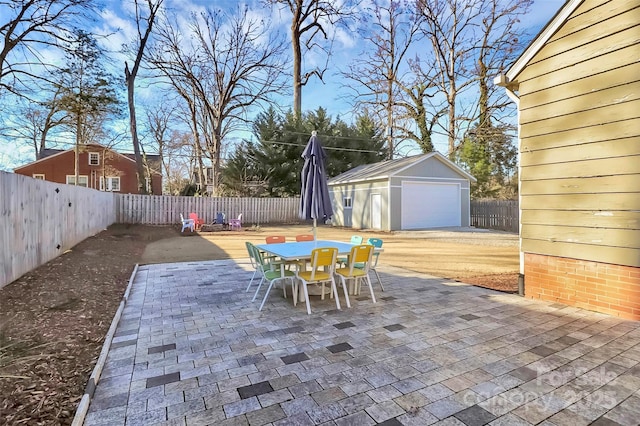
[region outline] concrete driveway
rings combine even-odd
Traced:
[[[247,260],[222,260],[141,266],[135,275],[85,420],[84,425],[378,425],[483,425],[563,425],[612,424],[637,425],[640,418],[640,324],[559,304],[535,301],[388,266],[379,268],[386,290],[375,287],[378,303],[373,304],[365,291],[352,299],[353,308],[336,311],[334,301],[312,298],[313,315],[307,315],[304,303],[296,307],[278,291],[273,291],[261,313],[245,289],[253,272]]]

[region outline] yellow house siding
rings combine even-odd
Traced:
[[[520,138],[522,251],[526,252],[640,267],[640,4],[635,0],[614,0],[606,2],[585,0],[572,14],[523,69],[517,77],[520,100]]]

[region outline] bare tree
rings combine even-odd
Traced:
[[[482,6],[483,0],[418,0],[418,7],[424,18],[423,30],[425,35],[431,42],[435,58],[433,66],[423,67],[423,75],[432,80],[446,100],[447,120],[444,129],[448,142],[448,156],[453,159],[456,148],[456,142],[461,124],[461,115],[457,110],[459,98],[466,90],[472,89],[475,79],[470,70],[470,66],[473,62],[473,55],[475,47],[475,29],[481,20]]]
[[[140,143],[138,139],[137,126],[135,108],[135,81],[143,56],[156,16],[162,4],[163,0],[147,0],[148,15],[144,16],[138,0],[134,0],[135,6],[135,18],[137,33],[137,39],[135,43],[137,44],[136,55],[131,70],[129,69],[128,62],[125,61],[125,77],[127,88],[129,113],[130,129],[137,168],[138,187],[138,191],[141,195],[147,193],[146,188],[145,177],[151,179],[151,174],[145,174],[143,161],[140,150]],[[143,32],[142,28],[143,22],[146,27]]]
[[[493,78],[504,70],[507,65],[516,59],[523,46],[524,30],[518,28],[519,17],[525,15],[533,4],[533,0],[518,0],[508,3],[498,0],[486,0],[480,30],[481,37],[479,41],[475,74],[477,78],[479,89],[479,95],[477,119],[479,128],[491,125],[491,120],[500,120],[495,115],[513,103],[507,99],[504,89],[493,84]]]
[[[322,81],[324,73],[327,68],[328,60],[331,53],[331,44],[329,40],[328,26],[333,26],[349,14],[346,10],[346,1],[339,7],[337,2],[326,0],[266,0],[267,5],[281,5],[281,10],[288,9],[292,16],[290,31],[292,45],[293,63],[293,111],[300,118],[302,110],[302,87],[306,85],[312,77],[316,77]],[[303,72],[302,65],[303,45],[307,52],[316,49],[323,50],[328,57],[324,67],[317,67]],[[318,40],[321,35],[323,40]]]
[[[410,72],[410,64],[408,60],[410,49],[421,39],[420,26],[420,16],[415,14],[413,9],[402,3],[376,0],[364,20],[371,21],[371,27],[362,31],[362,39],[366,44],[365,50],[341,75],[355,83],[347,86],[355,93],[355,107],[360,110],[365,109],[379,116],[385,124],[389,159],[394,157],[394,138],[403,139],[408,138],[416,141],[426,153],[433,150],[428,126],[419,126],[419,134],[414,133],[410,126],[402,126],[403,122],[426,122],[426,113],[423,107],[423,99],[427,94],[428,84],[417,83]],[[400,132],[396,133],[395,128],[399,128]],[[412,120],[405,120],[408,116]]]
[[[248,114],[250,110],[269,100],[270,95],[283,92],[285,86],[283,79],[285,41],[274,35],[267,22],[252,18],[247,9],[239,7],[234,14],[210,10],[200,15],[193,15],[188,33],[190,45],[185,39],[182,31],[176,22],[167,20],[160,29],[158,46],[149,54],[149,61],[159,70],[188,106],[198,161],[203,164],[199,151],[206,153],[212,164],[214,187],[219,183],[221,153],[225,136],[230,132],[248,124],[250,119]]]
[[[32,146],[35,160],[43,158],[43,154],[50,144],[49,137],[51,132],[68,121],[68,115],[63,111],[61,111],[61,96],[62,88],[59,86],[42,90],[41,95],[42,101],[37,102],[26,99],[18,99],[13,109],[16,113],[12,114],[11,117],[5,117],[5,123],[0,134],[2,136],[13,140],[20,141]],[[48,99],[43,99],[45,95]]]
[[[50,64],[45,62],[43,51],[48,48],[59,48],[69,41],[71,29],[77,22],[88,19],[88,14],[93,7],[93,0],[0,0],[0,88],[18,95],[24,95],[24,89],[28,87],[27,80],[34,80],[46,79],[45,74],[38,74],[33,68],[39,66],[54,67]]]
[[[171,128],[170,124],[176,121],[174,105],[166,100],[162,100],[164,101],[154,108],[147,108],[146,112],[148,129],[161,160],[162,164],[162,172],[166,178],[165,183],[165,188],[168,194],[178,194],[182,187],[182,179],[188,177],[188,160],[193,145],[185,134]]]
[[[468,131],[473,122],[480,120],[485,121],[491,109],[490,79],[505,62],[514,59],[514,40],[518,39],[514,28],[520,14],[526,13],[531,0],[519,0],[505,5],[497,0],[418,0],[418,8],[424,19],[423,33],[431,42],[434,54],[434,61],[418,65],[425,80],[433,81],[438,93],[442,96],[446,110],[446,119],[441,123],[441,127],[447,138],[449,158],[454,159],[463,134]],[[478,95],[474,96],[472,90],[477,89],[479,85]],[[463,97],[465,107],[461,107]],[[499,100],[495,107],[500,108]]]

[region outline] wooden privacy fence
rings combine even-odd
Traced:
[[[0,287],[12,282],[27,272],[53,259],[80,242],[106,228],[115,222],[115,203],[114,194],[81,187],[49,182],[15,174],[0,171]]]
[[[471,217],[471,225],[480,228],[493,229],[519,233],[519,206],[518,201],[510,200],[472,200],[470,205]]]
[[[133,223],[157,225],[166,225],[180,222],[180,213],[187,217],[190,212],[194,212],[207,223],[213,223],[218,212],[225,213],[226,219],[235,218],[242,212],[242,221],[246,226],[270,223],[290,223],[299,221],[298,213],[299,207],[299,198],[252,198],[218,197],[158,196],[150,195],[116,194],[116,222],[121,223]]]

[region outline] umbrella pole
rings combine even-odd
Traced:
[[[315,217],[313,220],[313,231],[314,241],[317,241],[317,222]]]

